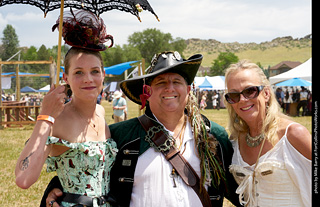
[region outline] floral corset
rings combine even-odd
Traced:
[[[78,194],[92,197],[106,195],[109,191],[110,175],[110,171],[115,159],[117,152],[116,144],[112,139],[108,139],[105,141],[90,141],[79,143],[71,143],[65,140],[50,136],[49,136],[46,143],[48,145],[52,144],[64,146],[70,148],[67,151],[60,155],[55,157],[48,157],[46,161],[47,165],[47,172],[51,172],[56,171],[63,188],[65,192]],[[70,203],[62,202],[62,206],[70,206]]]

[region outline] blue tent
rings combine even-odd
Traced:
[[[10,76],[11,78],[16,77],[16,72],[6,72],[8,73],[4,73],[0,74],[3,76]],[[36,74],[32,73],[19,72],[19,74],[18,72],[19,76],[30,75],[34,75]]]
[[[275,85],[278,86],[311,86],[311,83],[303,79],[299,78],[293,78],[279,83],[277,84]]]
[[[33,92],[39,92],[37,90],[31,87],[27,86],[23,87],[21,90],[20,88],[20,92],[24,93]]]
[[[197,87],[202,88],[212,88],[212,84],[210,83],[206,77],[205,76],[204,82]]]
[[[129,64],[132,64],[137,62],[139,61],[131,61],[123,63],[122,63],[108,67],[104,67],[105,73],[108,74],[115,75],[119,75],[123,73],[124,71],[129,69],[133,67]],[[61,67],[61,68],[64,72],[64,67],[62,66]],[[60,77],[62,77],[62,73],[60,71]]]
[[[133,67],[129,64],[132,64],[137,62],[139,61],[131,61],[123,63],[122,63],[108,67],[104,67],[104,69],[106,74],[119,75],[123,73],[124,71],[129,69]]]

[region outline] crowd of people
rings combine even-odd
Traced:
[[[231,65],[226,71],[225,79],[228,90],[223,94],[212,92],[211,99],[213,107],[217,108],[224,96],[229,118],[228,125],[229,133],[221,126],[201,114],[201,105],[191,89],[192,84],[203,58],[202,54],[196,54],[184,60],[178,52],[163,52],[155,55],[145,75],[138,76],[122,81],[120,85],[122,91],[129,99],[145,108],[144,115],[109,125],[104,121],[105,109],[96,102],[102,90],[105,75],[100,52],[106,49],[103,43],[108,34],[99,35],[100,42],[91,42],[89,37],[85,45],[78,42],[72,42],[73,38],[66,31],[64,38],[68,37],[71,48],[66,54],[63,78],[72,92],[72,100],[66,103],[65,85],[52,87],[43,100],[42,107],[33,131],[17,161],[15,172],[17,186],[27,189],[38,180],[43,165],[47,162],[47,172],[57,171],[57,175],[51,180],[42,198],[41,207],[76,206],[119,206],[144,207],[173,206],[196,207],[222,206],[225,197],[236,206],[311,206],[311,135],[305,127],[291,120],[281,112],[277,99],[266,76],[256,64],[243,60]],[[71,19],[64,18],[64,25],[77,25],[77,32],[87,32],[88,25],[100,28],[102,33],[106,31],[102,20],[81,11],[79,17],[77,12]],[[122,93],[116,92],[112,104],[115,118],[121,120],[127,103],[121,99]],[[208,100],[207,96],[202,93],[203,100]]]
[[[24,94],[20,99],[20,101],[25,101],[27,106],[37,106],[41,105],[41,102],[44,96],[43,94]],[[15,94],[8,93],[8,94],[2,96],[2,100],[5,101],[17,101],[16,98]]]
[[[296,116],[307,116],[311,116],[312,114],[312,92],[303,86],[299,87],[285,87],[284,89],[280,88],[280,87],[276,89],[276,97],[278,102],[283,110],[283,113],[288,114],[289,116],[292,105],[290,104],[294,103],[298,103],[295,107],[296,112]],[[302,113],[299,112],[302,107]]]

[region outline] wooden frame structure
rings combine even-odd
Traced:
[[[21,125],[26,124],[35,123],[36,118],[39,114],[40,106],[27,106],[27,103],[24,101],[18,101],[2,102],[2,96],[0,99],[0,130],[3,126],[6,127],[10,127],[14,125],[23,126]],[[0,58],[0,88],[2,94],[2,85],[1,81],[2,73],[2,65],[23,64],[51,64],[50,71],[50,78],[53,78],[54,74],[54,63],[52,56],[49,61],[3,61],[2,62]],[[17,100],[20,100],[20,83],[19,72],[19,68],[17,65],[16,70],[16,79],[17,95],[16,93]],[[26,76],[43,76],[43,74],[34,74],[32,75],[23,75]]]
[[[10,127],[17,126],[22,127],[23,124],[32,124],[36,122],[36,118],[39,114],[40,110],[40,106],[27,106],[27,105],[26,101],[18,101],[20,102],[14,101],[3,102],[3,106],[0,107],[2,112],[1,111],[1,116],[3,113],[4,119],[4,121],[2,121],[2,116],[1,119],[1,124],[5,127]]]

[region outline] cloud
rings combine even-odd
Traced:
[[[269,41],[280,36],[285,36],[302,37],[311,33],[311,0],[284,0],[280,1],[276,0],[196,0],[149,0],[149,2],[161,21],[159,23],[149,11],[143,11],[140,15],[142,22],[139,22],[136,17],[129,13],[114,10],[103,13],[101,16],[104,20],[107,28],[107,32],[114,36],[115,44],[126,44],[128,36],[135,32],[142,31],[148,28],[155,28],[167,33],[171,33],[174,38],[179,37],[186,39],[190,38],[213,39],[223,42],[258,42]],[[55,22],[59,15],[59,10],[49,12],[45,20],[41,10],[32,6],[12,5],[7,5],[0,8],[0,38],[5,24],[10,24],[14,26],[19,37],[21,46],[28,46],[33,45],[38,47],[44,44],[49,48],[57,44],[58,32],[51,33],[51,27]]]

